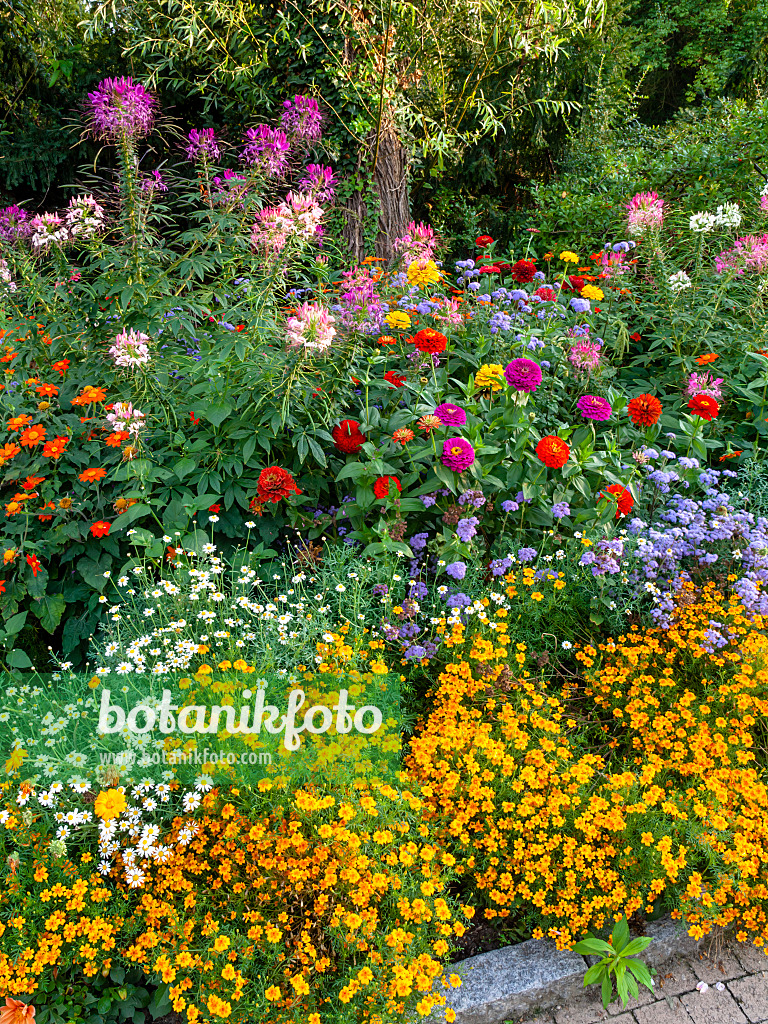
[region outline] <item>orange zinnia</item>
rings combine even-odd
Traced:
[[[31,415],[24,414],[10,419],[7,425],[9,431],[14,432],[21,429],[31,423],[32,419]]]
[[[24,490],[33,490],[38,484],[43,482],[46,478],[30,475],[25,478],[21,485]]]
[[[119,447],[123,441],[128,439],[130,435],[128,431],[117,431],[110,434],[105,438],[105,442],[108,446],[115,447]]]
[[[34,425],[25,429],[22,433],[20,439],[21,446],[31,447],[35,446],[45,439],[46,431],[41,425]]]
[[[89,468],[79,473],[78,478],[83,482],[89,483],[92,482],[96,482],[102,479],[106,476],[106,471],[102,468]]]
[[[631,399],[628,404],[627,409],[629,417],[634,424],[638,426],[650,426],[656,424],[662,413],[662,407],[660,402],[655,396],[648,394],[644,394]]]

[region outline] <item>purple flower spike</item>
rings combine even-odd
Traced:
[[[604,421],[610,419],[612,412],[612,408],[609,402],[605,399],[601,397],[593,395],[584,395],[578,399],[576,405],[584,418],[597,421]]]
[[[259,125],[247,131],[245,137],[245,146],[241,155],[243,161],[270,176],[275,176],[283,172],[286,166],[290,149],[290,144],[285,133],[278,129],[273,129],[266,125]]]
[[[452,437],[444,441],[441,461],[447,468],[456,472],[464,472],[475,460],[475,452],[473,446],[466,439],[459,437]]]
[[[96,91],[88,94],[88,110],[91,128],[95,138],[109,140],[115,142],[124,137],[133,140],[146,136],[152,129],[157,103],[155,97],[145,89],[141,83],[136,82],[130,77],[104,79],[97,87]]]
[[[444,403],[437,406],[433,414],[445,425],[455,427],[463,426],[467,420],[466,412],[459,406],[449,403]]]
[[[317,100],[312,97],[296,95],[292,101],[286,100],[283,104],[283,112],[281,116],[281,127],[289,134],[295,138],[310,141],[319,141],[322,134],[322,117]]]
[[[192,129],[188,135],[188,145],[185,150],[188,159],[194,163],[204,158],[210,161],[218,161],[220,157],[220,150],[213,128],[200,129],[202,130]]]
[[[542,382],[542,371],[540,366],[531,360],[524,358],[520,358],[510,361],[503,372],[509,386],[520,392],[533,393]]]
[[[328,202],[333,199],[335,193],[336,181],[333,168],[318,164],[308,164],[304,171],[305,176],[298,182],[298,188],[304,191],[309,192],[320,202]]]

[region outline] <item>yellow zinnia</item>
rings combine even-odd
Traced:
[[[561,252],[559,256],[560,260],[571,263],[578,263],[579,259],[578,255],[571,251],[567,250]]]
[[[96,799],[94,806],[94,811],[97,816],[104,820],[110,820],[116,817],[125,810],[127,805],[124,794],[117,789],[112,788],[107,790],[100,792]]]
[[[485,390],[489,389],[495,392],[502,389],[503,383],[503,367],[499,364],[483,364],[478,370],[475,375],[475,384],[477,388]]]
[[[407,276],[409,284],[418,286],[420,288],[426,288],[428,285],[437,283],[442,279],[439,270],[433,260],[421,259],[417,259],[410,263],[407,269]]]
[[[591,299],[597,301],[604,299],[604,293],[600,288],[590,284],[587,284],[582,288],[580,293],[583,298]]]
[[[391,328],[408,329],[411,325],[411,320],[408,314],[402,311],[396,310],[387,314],[384,319]]]

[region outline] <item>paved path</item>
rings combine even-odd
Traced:
[[[655,978],[655,994],[641,986],[639,1000],[631,1000],[624,1009],[618,1001],[604,1010],[599,995],[599,986],[594,986],[580,999],[568,1005],[525,1018],[520,1024],[661,1024],[768,1024],[768,956],[755,946],[731,943],[718,954],[713,951],[710,957],[692,958],[675,957],[660,967]],[[695,987],[702,981],[708,986],[704,992]]]

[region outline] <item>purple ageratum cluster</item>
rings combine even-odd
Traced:
[[[467,421],[467,416],[465,410],[458,406],[450,403],[442,403],[435,408],[434,414],[445,426],[458,427],[465,425]]]
[[[520,563],[525,563],[533,561],[537,556],[537,549],[530,547],[521,547],[517,553],[517,557]]]
[[[569,303],[570,308],[575,312],[579,314],[590,312],[591,305],[588,299],[580,297],[572,297]]]
[[[157,102],[154,96],[130,77],[106,78],[97,87],[95,91],[88,94],[87,113],[92,133],[95,138],[116,142],[122,139],[133,141],[148,135],[153,126]]]
[[[217,162],[221,155],[218,141],[212,128],[204,129],[193,129],[188,133],[187,140],[188,144],[185,149],[185,153],[190,161],[195,162],[203,160]]]
[[[280,121],[282,129],[288,134],[297,139],[315,142],[319,141],[322,135],[322,115],[317,100],[312,97],[301,95],[296,95],[293,100],[284,100],[283,105],[283,110]]]
[[[298,183],[298,188],[313,195],[320,202],[329,202],[333,199],[337,182],[332,167],[316,164],[308,164],[305,169],[304,176]]]
[[[458,498],[458,503],[460,506],[469,505],[475,508],[482,508],[486,503],[486,498],[481,490],[476,489],[464,491]]]
[[[240,158],[250,166],[269,176],[277,176],[285,171],[290,150],[290,144],[284,131],[263,124],[247,130],[244,140],[245,145]]]
[[[478,526],[480,521],[477,517],[471,517],[463,518],[459,520],[456,526],[456,533],[460,541],[467,543],[476,535]]]
[[[748,611],[763,615],[768,614],[768,519],[735,507],[729,494],[718,489],[721,475],[734,476],[729,470],[722,474],[714,470],[706,470],[698,478],[707,489],[702,501],[675,494],[659,516],[660,524],[654,527],[637,518],[630,520],[629,531],[638,539],[634,556],[640,563],[635,582],[645,581],[645,589],[652,595],[654,607],[650,615],[665,629],[671,624],[676,595],[685,581],[690,580],[693,573],[724,560],[723,572],[735,572],[739,577],[732,587]]]
[[[461,473],[470,467],[475,460],[475,451],[470,442],[460,437],[452,437],[444,440],[441,461],[445,467],[455,472]]]
[[[576,404],[583,417],[590,420],[599,421],[605,421],[611,418],[612,412],[612,408],[609,402],[605,399],[601,397],[593,395],[584,395],[579,398]]]
[[[458,580],[463,580],[466,574],[467,568],[466,563],[459,561],[448,564],[445,568],[446,574],[453,579]]]
[[[503,576],[512,569],[513,561],[509,555],[500,559],[495,559],[491,561],[490,566],[491,573],[495,577]]]
[[[608,540],[604,539],[597,542],[594,548],[583,553],[579,561],[580,566],[590,566],[593,577],[600,577],[607,574],[614,575],[620,572],[621,567],[620,560],[623,554],[624,548],[623,541],[616,539]]]
[[[553,518],[559,520],[568,517],[571,513],[569,502],[560,502],[553,504],[552,510]]]
[[[510,387],[520,392],[533,393],[542,382],[542,371],[540,365],[526,358],[519,358],[511,361],[504,370],[504,376]]]

